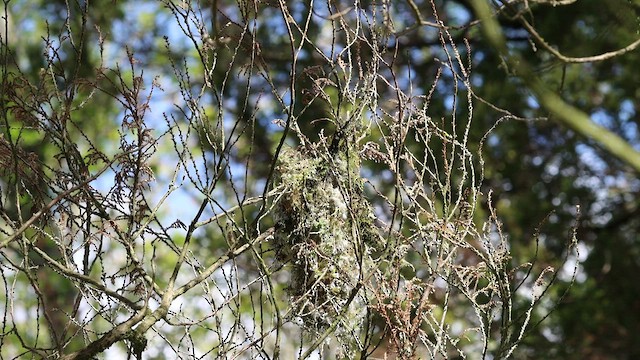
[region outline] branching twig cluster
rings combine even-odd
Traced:
[[[139,358],[148,351],[172,357],[283,358],[321,353],[329,356],[354,357],[382,353],[386,356],[444,358],[474,353],[507,358],[522,339],[558,270],[512,263],[508,241],[488,195],[482,194],[482,155],[471,150],[470,128],[476,96],[471,90],[471,48],[459,49],[448,27],[436,17],[439,69],[429,90],[414,84],[405,64],[398,64],[397,37],[388,0],[368,7],[311,1],[303,12],[285,1],[239,1],[236,7],[212,0],[206,8],[188,1],[162,1],[163,7],[183,33],[183,41],[164,38],[171,74],[151,75],[129,47],[119,62],[106,63],[103,36],[83,23],[78,29],[69,26],[45,38],[46,65],[35,80],[20,71],[7,47],[3,48],[1,165],[2,169],[0,264],[5,299],[0,344],[35,356],[89,359],[107,351],[120,351]],[[84,44],[97,35],[102,62],[91,76],[82,75]],[[259,39],[265,28],[263,13],[277,13],[283,34],[274,45]],[[430,109],[443,82],[451,84],[447,116],[436,116]],[[95,111],[106,102],[115,105],[102,121]],[[173,100],[171,108],[158,115],[158,98]],[[287,66],[288,76],[275,73],[277,65]],[[191,56],[177,53],[180,46],[192,50]],[[479,208],[489,209],[489,218],[481,218]],[[83,4],[82,20],[92,9]],[[108,134],[95,126],[114,128]],[[531,300],[522,308],[521,298]]]

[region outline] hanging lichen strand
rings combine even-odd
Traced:
[[[379,254],[384,245],[374,223],[374,216],[371,206],[363,196],[363,181],[359,174],[360,159],[354,143],[350,146],[341,146],[334,152],[329,149],[325,140],[310,148],[286,149],[281,155],[278,169],[281,182],[285,188],[276,212],[275,246],[278,259],[290,267],[292,279],[289,289],[298,316],[303,322],[305,328],[312,332],[318,332],[336,324],[336,336],[352,332],[360,326],[366,314],[368,300],[360,285],[368,279],[380,260]]]

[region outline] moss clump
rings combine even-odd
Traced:
[[[289,292],[296,306],[297,313],[308,330],[320,331],[340,320],[337,332],[349,332],[359,327],[365,317],[367,300],[363,291],[359,292],[349,306],[344,316],[338,316],[343,312],[352,292],[363,279],[376,268],[377,260],[371,255],[380,251],[383,245],[373,223],[374,217],[370,204],[363,196],[363,182],[359,175],[359,160],[355,151],[352,155],[344,151],[335,156],[325,152],[291,149],[286,149],[280,157],[278,169],[280,182],[285,188],[276,208],[276,229],[274,242],[278,259],[289,264],[292,277]]]

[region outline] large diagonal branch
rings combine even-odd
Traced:
[[[126,321],[120,324],[95,341],[91,343],[86,347],[78,351],[59,357],[63,360],[73,360],[92,359],[94,356],[103,352],[114,344],[128,337],[132,328],[144,318],[145,310],[140,310],[138,313]]]
[[[581,135],[594,141],[602,148],[633,168],[636,172],[640,173],[640,153],[621,137],[605,128],[594,123],[586,113],[567,103],[557,94],[547,87],[541,79],[537,77],[529,63],[523,58],[516,54],[509,54],[503,33],[486,0],[471,0],[478,16],[483,22],[482,30],[490,43],[506,61],[509,67],[514,70],[515,74],[520,77],[537,98],[541,106],[550,112],[561,123]]]

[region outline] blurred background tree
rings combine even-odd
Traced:
[[[38,229],[73,229],[69,257],[79,257],[85,265],[80,271],[135,294],[141,291],[138,270],[152,266],[129,261],[114,273],[105,272],[97,250],[114,245],[96,240],[98,231],[135,234],[148,217],[160,224],[144,233],[145,244],[123,257],[137,253],[143,261],[157,262],[154,279],[161,287],[172,275],[172,262],[186,239],[210,259],[228,255],[239,242],[258,237],[277,221],[263,217],[270,203],[260,200],[278,185],[273,175],[281,140],[292,146],[337,135],[343,125],[335,120],[358,106],[343,100],[341,91],[319,91],[317,79],[347,82],[336,77],[325,56],[340,64],[339,55],[349,42],[366,72],[376,53],[393,54],[392,63],[380,71],[379,98],[401,102],[392,87],[412,88],[419,96],[430,92],[427,116],[448,132],[462,136],[465,127],[454,128],[443,120],[453,113],[464,119],[467,110],[454,74],[470,73],[474,105],[468,148],[483,151],[484,179],[481,190],[486,196],[490,190],[508,240],[514,267],[536,258],[536,266],[557,265],[564,257],[579,204],[578,246],[581,261],[576,282],[559,304],[542,304],[542,308],[556,310],[536,326],[529,326],[515,358],[637,358],[640,347],[633,336],[640,331],[640,285],[630,276],[639,270],[640,184],[637,168],[607,151],[606,145],[571,128],[540,100],[509,57],[520,57],[527,62],[535,79],[566,102],[589,116],[590,121],[619,136],[638,152],[640,148],[637,109],[640,99],[637,44],[640,37],[640,3],[630,0],[486,1],[505,39],[506,52],[485,36],[487,19],[478,15],[473,1],[340,1],[318,2],[230,0],[188,1],[10,1],[4,1],[5,24],[2,33],[2,129],[7,149],[2,158],[3,238],[14,235],[11,223],[21,225],[62,189],[80,185],[102,169],[128,181],[104,180],[94,186],[123,201],[111,207],[112,198],[91,193],[65,204],[76,217],[43,219]],[[49,327],[41,334],[54,334],[56,354],[67,354],[83,348],[88,335],[77,330],[95,319],[97,334],[104,334],[127,311],[118,308],[90,319],[83,311],[82,292],[56,270],[42,265],[41,255],[25,256],[32,263],[17,263],[15,253],[30,254],[29,241],[54,258],[65,258],[60,245],[43,236],[47,231],[26,233],[23,247],[2,242],[4,293],[2,350],[12,357],[39,342],[40,333],[27,331],[29,324]],[[232,309],[256,317],[256,304],[269,302],[276,313],[282,304],[269,296],[283,290],[288,276],[275,274],[272,282],[252,281],[274,270],[256,260],[267,247],[258,247],[252,256],[237,257],[216,281],[198,293],[205,304],[211,292],[239,294],[226,298]],[[345,23],[382,7],[387,18],[365,29],[379,38],[374,47],[345,30]],[[383,162],[365,161],[361,173],[375,184],[375,191],[391,198],[396,181]],[[139,183],[146,165],[157,182],[187,184],[176,194],[164,188],[152,193]],[[188,337],[178,332],[162,333],[169,343],[185,344],[206,330],[192,324]],[[11,320],[11,297],[28,314],[38,314],[46,320]],[[156,150],[162,160],[146,161],[142,154],[122,161],[137,145]],[[548,292],[556,300],[569,286],[571,276],[564,274]],[[473,219],[479,223],[491,215],[483,207],[488,197],[481,196]],[[199,213],[216,225],[195,231],[196,222],[188,223]],[[38,161],[20,173],[20,154],[34,154]],[[446,57],[458,53],[462,60],[451,73],[446,70]],[[164,190],[172,194],[165,207],[154,213],[154,206]],[[154,241],[167,243],[166,253],[150,255]],[[146,140],[150,128],[160,133],[165,141]],[[406,146],[418,154],[422,143],[409,140]],[[194,309],[190,319],[207,316],[206,310]],[[431,142],[433,152],[440,154],[446,146]],[[28,170],[44,177],[28,183]],[[178,155],[179,170],[165,166]],[[373,127],[369,140],[386,135]],[[534,313],[534,325],[547,315],[543,311]],[[220,330],[220,349],[226,349],[224,331]],[[188,264],[196,273],[202,270],[196,260]],[[393,114],[395,106],[381,102],[381,107]],[[13,278],[13,270],[35,268]],[[162,358],[159,348],[144,356]],[[136,337],[126,337],[132,354]],[[396,230],[409,232],[410,226],[395,225]],[[597,55],[629,49],[600,59]],[[375,207],[389,208],[380,197]],[[32,291],[11,283],[31,284]],[[515,304],[526,309],[526,298]],[[147,111],[144,125],[137,118]],[[98,297],[94,307],[108,301]],[[144,101],[152,88],[156,95]],[[107,223],[98,226],[96,215]],[[285,123],[294,114],[295,124]]]

